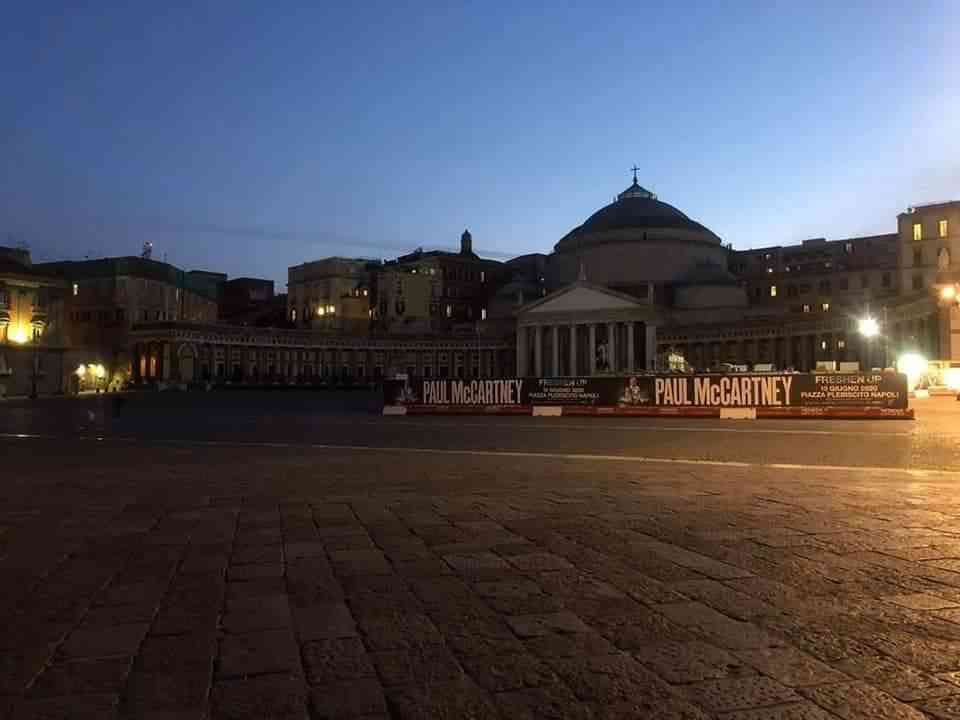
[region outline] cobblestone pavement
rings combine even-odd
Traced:
[[[0,499],[0,718],[515,718],[626,718],[776,720],[960,718],[960,474],[769,468],[393,451],[365,451],[31,440],[0,442],[4,460]]]

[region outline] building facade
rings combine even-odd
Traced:
[[[546,298],[516,304],[518,366],[536,374],[622,372],[664,368],[678,357],[682,367],[705,371],[730,365],[772,367],[805,371],[853,362],[864,368],[889,366],[903,352],[917,352],[931,359],[960,361],[960,266],[955,228],[960,221],[960,202],[918,206],[899,216],[897,233],[830,241],[820,238],[794,245],[735,251],[704,226],[640,186],[635,177],[632,185],[559,241],[544,263]],[[880,333],[869,337],[860,332],[861,319],[875,318]],[[618,301],[584,292],[587,279],[594,290],[605,289],[617,294]],[[542,316],[563,311],[549,322]],[[616,318],[616,312],[626,312],[632,317]],[[630,308],[631,300],[644,308]],[[570,280],[576,270],[580,280]],[[601,317],[609,309],[613,317]]]
[[[288,268],[288,283],[287,304],[288,318],[295,327],[320,331],[356,334],[366,332],[370,324],[370,273],[379,265],[376,260],[333,257],[306,263]]]
[[[174,321],[197,322],[216,322],[218,312],[217,292],[212,290],[208,277],[198,278],[169,264],[141,257],[119,257],[93,260],[44,263],[33,266],[40,272],[56,278],[66,288],[65,311],[65,343],[81,358],[79,362],[105,367],[107,375],[106,384],[113,387],[121,385],[128,380],[132,371],[130,349],[131,345],[130,330],[137,323]]]
[[[23,396],[59,393],[64,391],[68,370],[67,344],[64,311],[66,287],[60,280],[41,271],[32,264],[29,252],[19,248],[0,247],[0,397]]]
[[[334,258],[291,267],[286,319],[295,329],[256,329],[148,319],[133,330],[133,372],[137,379],[154,382],[296,383],[366,381],[395,373],[432,377],[488,377],[498,375],[573,376],[671,369],[726,370],[730,365],[797,370],[888,367],[903,352],[917,352],[931,359],[960,362],[960,242],[960,201],[918,206],[898,215],[896,232],[835,240],[816,238],[798,243],[736,251],[707,227],[640,186],[635,176],[631,185],[558,241],[551,253],[523,255],[503,264],[476,256],[469,231],[462,233],[460,252],[417,251],[388,262]],[[863,319],[876,320],[878,332],[861,332]]]
[[[435,337],[343,335],[304,330],[261,329],[222,325],[175,323],[146,323],[134,329],[132,343],[134,382],[174,384],[209,383],[266,384],[368,383],[400,373],[421,377],[495,377],[515,374],[514,347],[511,338],[484,336],[439,339]]]
[[[474,252],[472,234],[467,229],[461,234],[459,252],[417,250],[384,264],[384,270],[428,276],[431,293],[427,317],[433,320],[457,323],[468,323],[486,319],[489,303],[499,287],[511,279],[511,271],[504,263],[480,257]],[[444,327],[442,322],[437,327]]]

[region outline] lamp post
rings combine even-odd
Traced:
[[[866,356],[868,368],[872,366],[872,353],[873,339],[880,334],[880,326],[877,320],[870,315],[866,315],[858,321],[858,333],[866,340],[867,346],[867,351]]]

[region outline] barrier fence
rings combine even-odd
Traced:
[[[902,373],[791,373],[678,375],[674,374],[607,377],[460,379],[442,378],[419,378],[385,381],[384,386],[384,405],[398,413],[435,412],[489,412],[555,414],[687,415],[706,417],[722,415],[727,411],[749,410],[748,416],[786,417],[802,415],[833,416],[882,416],[913,417],[908,405],[907,378]],[[542,411],[537,408],[563,408],[562,413]]]

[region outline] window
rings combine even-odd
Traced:
[[[837,347],[842,350],[845,349],[846,345],[845,340],[840,338],[837,342]]]
[[[802,307],[802,311],[803,313],[807,313],[811,312],[811,306],[808,304],[804,304]]]
[[[831,283],[829,279],[824,279],[819,282],[819,293],[829,293],[831,290]]]
[[[923,264],[923,254],[921,248],[916,248],[913,252],[913,266],[919,266]]]
[[[829,312],[830,308],[831,307],[829,302],[825,302],[821,304],[821,311],[824,312]]]
[[[891,275],[888,271],[882,274],[882,287],[887,288],[891,287]]]
[[[811,290],[811,285],[807,284],[803,284],[799,286],[799,293],[802,294],[806,294],[810,292]]]
[[[770,298],[771,297],[776,297],[777,295],[777,286],[775,285],[771,285],[769,289]]]
[[[940,238],[946,238],[948,235],[948,219],[941,219],[938,223],[938,233]]]
[[[773,268],[768,266],[766,270],[768,274],[772,274],[774,271],[774,269]]]
[[[853,243],[848,241],[849,242],[846,242],[844,246],[844,250],[846,254],[852,254],[854,250],[854,248]]]
[[[912,278],[912,290],[921,290],[923,287],[923,276],[919,274],[915,274]]]
[[[446,317],[448,318],[452,318],[453,310],[452,305],[448,304],[446,307]]]
[[[481,308],[481,320],[486,320],[487,318],[487,309],[485,308]]]
[[[78,296],[79,287],[78,283],[73,283],[72,286],[72,293],[74,297]]]
[[[827,342],[826,340],[822,340],[820,343],[821,350],[826,350],[827,348]]]
[[[838,280],[838,286],[840,290],[845,291],[849,289],[849,279],[845,277]]]
[[[922,223],[914,223],[912,227],[913,239],[914,241],[918,241],[923,239],[922,232]]]
[[[296,322],[297,318],[297,312],[295,308],[291,309],[291,320],[292,322]]]
[[[480,271],[480,282],[483,283],[485,282],[485,271]]]
[[[119,322],[123,322],[125,319],[125,308],[117,308],[116,311],[116,320]]]
[[[754,290],[754,295],[757,299],[758,298],[762,297],[763,291],[764,290],[760,287],[756,287]]]
[[[861,276],[861,288],[864,289],[868,288],[870,285],[869,275],[865,274]]]
[[[798,294],[797,287],[794,285],[787,285],[787,297],[796,297]]]

